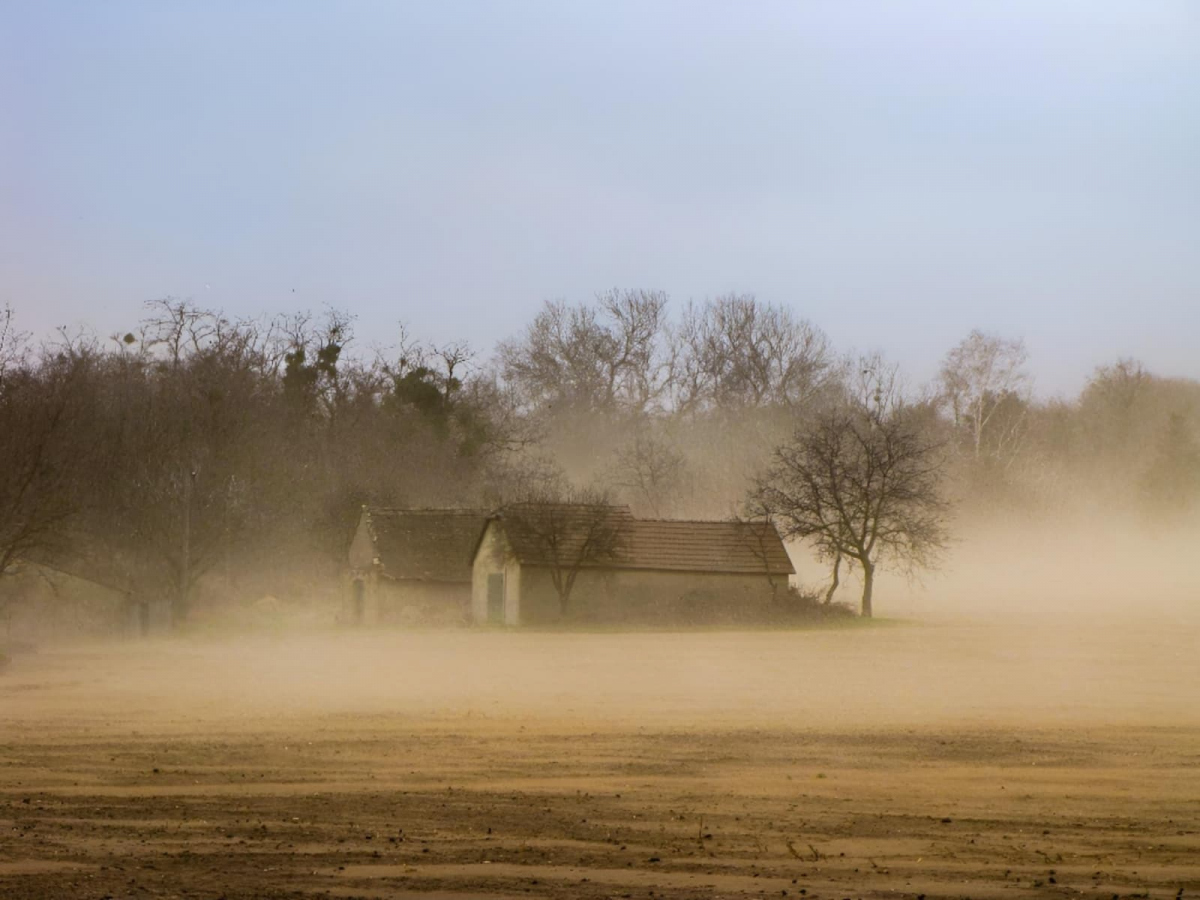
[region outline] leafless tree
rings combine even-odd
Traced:
[[[1097,454],[1114,456],[1124,462],[1149,450],[1155,411],[1152,407],[1157,379],[1138,360],[1123,358],[1113,364],[1097,367],[1080,397],[1079,407],[1082,429]]]
[[[1175,413],[1170,415],[1157,441],[1153,455],[1141,479],[1142,500],[1151,514],[1177,521],[1195,509],[1200,502],[1200,442],[1183,414]]]
[[[288,471],[280,460],[271,465],[271,456],[286,438],[286,421],[271,414],[275,391],[264,388],[262,359],[245,332],[216,313],[195,331],[203,337],[177,343],[172,336],[166,355],[159,356],[150,348],[107,356],[93,373],[91,438],[98,447],[93,476],[81,490],[87,501],[83,527],[109,553],[128,562],[130,580],[143,594],[170,596],[176,623],[186,621],[197,581],[240,542],[260,522],[263,493],[274,483],[273,470]],[[305,449],[293,441],[292,452]]]
[[[644,411],[657,401],[664,387],[665,361],[663,344],[667,298],[664,293],[638,290],[612,291],[600,295],[594,305],[570,306],[562,302],[548,302],[520,338],[500,344],[499,357],[503,378],[516,387],[531,408],[558,411],[585,412],[608,411]]]
[[[440,346],[425,343],[412,337],[405,326],[401,325],[398,344],[392,348],[376,351],[376,367],[390,383],[396,400],[426,407],[435,406],[441,410],[448,410],[464,386],[477,354],[466,341],[456,341]]]
[[[503,508],[502,517],[511,540],[532,548],[540,562],[548,568],[560,605],[560,613],[565,617],[571,613],[571,595],[580,571],[586,567],[615,559],[623,549],[624,533],[630,518],[628,508],[612,505],[604,493],[590,489],[540,492]]]
[[[787,586],[787,575],[779,575],[778,554],[780,535],[775,523],[769,514],[748,518],[734,511],[729,520],[740,524],[740,538],[742,543],[754,556],[762,566],[773,596],[777,597],[779,589]]]
[[[943,361],[939,379],[943,398],[950,411],[955,426],[964,436],[972,457],[977,462],[987,459],[1008,467],[1017,456],[1026,432],[1026,410],[1029,394],[1030,379],[1025,367],[1028,356],[1023,340],[1003,338],[974,329],[966,338],[948,352]]]
[[[22,367],[27,362],[29,334],[18,330],[14,311],[7,303],[0,311],[0,388],[7,374]]]
[[[642,508],[655,517],[660,517],[672,509],[685,489],[686,465],[683,455],[665,440],[653,434],[646,426],[636,430],[631,441],[617,450],[615,462],[608,473],[612,485],[631,496],[634,506]]]
[[[1154,381],[1154,377],[1139,360],[1125,357],[1112,364],[1098,367],[1090,378],[1082,399],[1084,403],[1097,403],[1122,412],[1126,412],[1132,409],[1142,400]]]
[[[898,409],[908,405],[898,367],[887,361],[881,353],[874,352],[859,355],[849,354],[839,362],[839,374],[840,402],[849,408],[861,410],[867,416],[878,419],[886,417]]]
[[[614,289],[598,296],[597,302],[612,324],[610,332],[614,340],[613,349],[609,351],[608,381],[612,386],[608,392],[622,403],[626,409],[635,412],[645,412],[659,400],[665,387],[666,361],[663,353],[668,299],[666,293],[641,290],[619,291]]]
[[[308,312],[298,313],[286,318],[277,325],[286,337],[288,349],[283,358],[284,368],[282,379],[284,393],[297,413],[319,419],[332,428],[336,426],[344,408],[355,399],[353,379],[348,377],[346,367],[342,364],[344,351],[354,341],[353,315],[330,307],[318,321]]]
[[[433,349],[440,364],[440,377],[444,399],[449,402],[454,394],[460,390],[464,382],[464,378],[476,355],[468,343],[464,341],[456,341]]]
[[[146,302],[147,317],[142,324],[143,344],[149,351],[161,351],[170,365],[177,365],[189,355],[206,350],[230,325],[219,313],[198,307],[192,301],[169,297]]]
[[[78,483],[79,461],[91,451],[81,435],[71,433],[85,404],[79,392],[80,372],[91,360],[46,351],[36,366],[9,350],[0,386],[0,578],[25,555],[45,550],[61,542],[66,524],[79,509]]]
[[[817,417],[810,428],[797,432],[791,440],[776,450],[771,467],[756,480],[748,505],[752,514],[774,518],[784,536],[809,539],[820,557],[833,562],[835,576],[842,560],[858,565],[863,573],[862,616],[871,616],[877,565],[890,561],[911,571],[933,565],[947,544],[947,506],[940,489],[943,461],[939,446],[928,438],[920,426],[917,411],[899,400],[868,406],[857,403],[828,410]]]
[[[481,494],[484,506],[497,510],[507,506],[524,503],[557,502],[570,492],[570,482],[558,461],[551,456],[540,451],[534,443],[520,451],[492,460],[487,469]]]
[[[799,407],[814,397],[826,384],[834,368],[828,340],[819,329],[782,307],[760,303],[753,295],[728,295],[700,305],[688,305],[676,334],[672,374],[676,409],[686,413],[714,406],[720,408],[761,407],[766,406]]]

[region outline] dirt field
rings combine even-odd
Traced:
[[[1200,897],[1200,627],[1190,622],[899,625],[806,632],[651,634],[392,633],[226,641],[170,641],[48,650],[18,657],[0,680],[0,898],[267,897],[939,897]]]

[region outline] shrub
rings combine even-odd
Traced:
[[[852,618],[856,616],[855,609],[841,602],[825,603],[822,595],[819,591],[789,585],[786,591],[776,595],[772,610],[775,621],[781,624],[845,618]]]

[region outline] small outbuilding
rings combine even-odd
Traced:
[[[468,621],[470,616],[473,553],[488,520],[486,511],[467,509],[408,509],[364,507],[349,552],[349,600],[345,619],[360,624],[396,622],[450,624]]]
[[[795,570],[777,530],[770,522],[654,520],[635,519],[626,507],[541,506],[508,507],[487,517],[474,551],[471,617],[477,623],[520,625],[551,623],[569,618],[576,621],[619,624],[732,624],[765,620]]]

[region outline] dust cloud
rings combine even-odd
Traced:
[[[797,628],[640,630],[335,627],[311,616],[262,626],[98,641],[59,639],[16,654],[0,681],[0,822],[0,895],[25,897],[136,896],[275,896],[282,890],[384,898],[522,896],[601,898],[652,892],[656,898],[799,896],[1024,896],[1052,885],[1084,895],[1173,897],[1200,885],[1196,748],[1200,739],[1200,579],[1191,564],[1192,533],[1096,516],[998,515],[959,520],[942,565],[918,583],[890,575],[878,584],[878,619],[832,618]],[[794,547],[800,582],[819,585],[826,568]],[[851,577],[838,599],[854,604],[859,586]]]
[[[754,728],[775,729],[917,727],[1044,727],[1068,724],[1200,724],[1200,631],[1177,620],[1148,616],[1133,621],[1060,616],[1021,622],[1012,617],[983,621],[956,620],[792,631],[583,633],[401,632],[187,641],[166,639],[137,644],[45,649],[21,662],[0,687],[6,728],[35,729],[51,723],[82,729],[199,727],[228,731],[263,728],[268,722],[335,722],[341,717],[383,717],[398,726],[415,721],[581,728]]]
[[[330,627],[312,619],[246,634],[164,636],[149,640],[48,642],[31,653],[18,654],[0,684],[0,719],[8,728],[35,729],[48,722],[76,728],[200,726],[232,731],[357,716],[394,720],[577,728],[716,728],[1047,727],[1063,725],[1200,725],[1200,569],[1193,560],[1200,536],[1187,529],[1149,528],[1095,514],[986,519],[963,523],[939,570],[916,581],[889,575],[881,581],[877,621],[837,620],[803,629],[563,631],[503,632],[425,629],[369,631]],[[812,583],[824,575],[823,565],[793,545],[799,581]],[[860,586],[850,576],[837,597],[852,606]]]
[[[1195,561],[1200,542],[1200,528],[1132,524],[1118,511],[1098,509],[1091,513],[1051,517],[1030,515],[1019,521],[1004,519],[966,524],[947,554],[943,565],[913,582],[894,577],[888,580],[886,614],[933,619],[966,619],[984,622],[1005,620],[1037,629],[1047,622],[1070,621],[1081,633],[1094,634],[1098,625],[1120,629],[1141,622],[1147,626],[1200,625],[1200,570]]]
[[[1098,897],[1132,892],[1165,897],[1199,881],[1195,752],[1200,725],[1200,632],[1194,617],[1053,615],[1029,600],[1025,616],[979,604],[952,617],[865,621],[798,630],[688,631],[364,630],[52,645],[24,657],[0,682],[0,821],[0,894],[33,897],[118,895],[136,879],[141,896],[270,896],[286,884],[303,891],[389,898],[517,896],[601,898],[647,890],[671,899],[776,895],[877,896],[905,889],[930,897],[991,896],[999,887],[1018,896],[1048,882]]]

